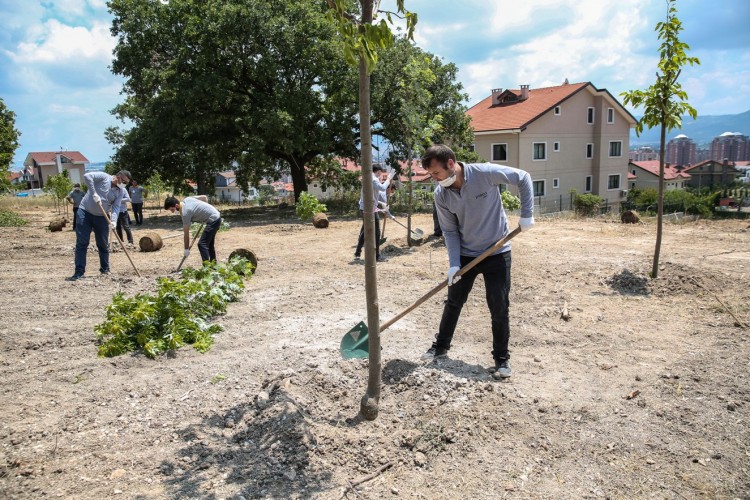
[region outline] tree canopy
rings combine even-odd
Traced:
[[[114,16],[112,32],[118,39],[112,71],[125,77],[125,101],[114,109],[115,115],[134,124],[130,130],[108,129],[107,138],[118,147],[114,160],[143,178],[159,171],[165,179],[193,178],[204,193],[217,171],[235,167],[240,185],[256,184],[264,177],[277,178],[283,170],[291,171],[296,198],[307,187],[303,166],[318,155],[332,154],[356,158],[356,72],[344,62],[342,42],[326,18],[323,2],[283,0],[171,0],[168,4],[146,0],[110,0],[109,7]]]
[[[15,152],[19,146],[18,140],[21,134],[15,127],[15,122],[16,114],[5,105],[4,100],[0,97],[0,186],[6,190],[9,186],[8,174]]]

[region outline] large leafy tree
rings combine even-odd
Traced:
[[[697,116],[697,112],[687,101],[688,97],[678,80],[683,68],[687,65],[700,64],[699,58],[687,56],[688,44],[680,41],[679,34],[682,30],[682,24],[677,15],[676,0],[666,0],[667,10],[666,21],[657,23],[655,30],[661,43],[659,51],[660,57],[655,83],[646,90],[636,90],[622,93],[625,103],[644,108],[644,114],[636,126],[636,132],[639,136],[644,128],[660,127],[660,159],[656,240],[651,277],[657,278],[662,237],[664,197],[664,165],[666,133],[675,128],[680,128],[682,116],[689,114],[694,120]]]
[[[282,171],[291,171],[296,197],[307,188],[304,166],[318,155],[332,154],[349,157],[356,157],[356,73],[343,59],[343,44],[325,18],[325,3],[313,0],[171,0],[165,3],[148,0],[110,0],[109,7],[114,16],[112,32],[118,39],[112,71],[125,77],[125,101],[114,110],[117,116],[134,124],[128,132],[110,128],[106,137],[119,148],[114,159],[144,178],[159,171],[166,180],[178,181],[191,176],[198,184],[200,192],[206,192],[216,171],[235,166],[240,185],[256,184],[264,177],[278,177]]]
[[[19,146],[18,140],[21,134],[15,127],[15,122],[16,114],[6,106],[2,98],[0,98],[0,188],[7,190],[10,186],[8,175],[9,171],[15,152]]]

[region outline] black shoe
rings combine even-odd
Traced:
[[[108,275],[110,274],[110,270],[109,269],[105,270],[100,269],[100,275]]]
[[[354,255],[354,260],[357,261],[361,259],[360,254],[356,253]]]
[[[79,280],[83,278],[83,275],[75,274],[71,276],[64,279],[67,281],[75,281]]]
[[[495,367],[493,371],[493,378],[498,379],[510,378],[512,374],[512,370],[509,363],[509,360],[505,359],[506,360],[495,360]]]
[[[376,259],[377,262],[386,262],[387,259],[386,258],[382,256],[378,256]]]
[[[436,343],[433,343],[431,347],[420,357],[423,359],[428,360],[446,357],[448,352],[448,349],[438,347]]]

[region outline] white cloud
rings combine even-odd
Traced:
[[[71,105],[51,104],[49,107],[49,111],[56,114],[83,116],[91,115],[93,114],[92,110],[84,108],[80,106],[76,105]]]
[[[109,61],[116,42],[110,34],[108,25],[101,22],[94,23],[91,29],[79,26],[68,26],[52,18],[41,26],[30,31],[29,35],[33,40],[19,43],[15,52],[7,51],[9,56],[18,64],[62,62],[75,59],[96,59]]]

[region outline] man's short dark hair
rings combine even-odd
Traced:
[[[73,187],[76,188],[80,188],[80,184],[79,183],[75,183]]]
[[[130,172],[126,170],[120,170],[116,175],[120,177],[127,177],[128,181],[132,180],[132,176]]]
[[[429,167],[433,159],[437,159],[443,166],[447,168],[447,163],[449,159],[455,162],[456,158],[455,153],[448,146],[441,144],[434,144],[427,149],[421,159],[422,167],[425,169]]]
[[[167,210],[173,207],[176,207],[179,202],[180,201],[176,198],[171,196],[165,199],[164,206],[165,210]]]
[[[385,170],[382,165],[378,164],[373,164],[372,167],[372,172],[375,173],[379,171],[385,171]]]

